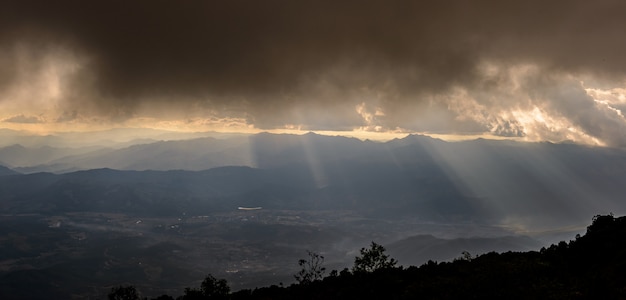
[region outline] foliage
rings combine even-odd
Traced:
[[[462,251],[461,253],[461,257],[453,259],[455,260],[453,261],[471,261],[473,258],[471,254],[467,251]]]
[[[381,269],[394,268],[397,263],[395,259],[388,257],[390,256],[384,253],[386,249],[382,246],[372,241],[369,249],[363,248],[360,251],[360,256],[356,257],[353,268],[353,272],[372,272]]]
[[[299,259],[298,264],[302,269],[294,276],[299,284],[307,284],[322,279],[325,272],[326,268],[322,266],[324,262],[324,256],[318,254],[310,251],[307,251],[309,258],[307,259]]]
[[[616,218],[612,216],[595,216],[586,234],[568,242],[562,241],[540,251],[498,253],[494,252],[473,256],[465,252],[461,258],[448,262],[429,261],[420,267],[395,268],[396,261],[384,254],[385,248],[373,242],[369,249],[361,248],[361,256],[355,259],[354,273],[346,269],[339,272],[331,272],[331,276],[301,284],[294,284],[287,287],[273,285],[252,290],[241,290],[231,294],[221,294],[226,299],[371,299],[459,299],[468,298],[503,299],[626,299],[624,284],[626,280],[626,217]],[[205,296],[204,289],[185,289],[185,296],[177,299],[214,299]],[[219,281],[211,276],[204,280],[217,285]],[[310,252],[309,259],[317,257]]]
[[[182,296],[182,300],[196,300],[205,299],[205,298],[201,290],[196,288],[191,288],[187,287],[184,291],[184,295]]]
[[[593,217],[591,225],[587,227],[587,233],[594,233],[599,232],[606,229],[606,228],[610,228],[615,219],[612,213],[608,215],[597,215]]]
[[[108,295],[108,299],[111,300],[139,300],[140,298],[139,294],[134,286],[130,285],[131,286],[122,286],[116,287],[111,289],[111,291]]]
[[[185,288],[184,293],[183,300],[208,299],[227,299],[230,293],[230,287],[225,279],[217,279],[209,273],[202,282],[200,288]]]
[[[230,287],[225,279],[217,279],[210,274],[208,274],[201,284],[201,288],[202,294],[206,297],[213,299],[218,299],[225,298],[230,292]]]

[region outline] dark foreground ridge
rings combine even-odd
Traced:
[[[451,262],[429,262],[419,267],[395,267],[395,262],[384,254],[384,247],[373,243],[371,250],[361,249],[361,256],[356,258],[352,270],[345,269],[340,272],[334,270],[325,277],[320,276],[324,271],[319,264],[319,255],[310,252],[310,264],[306,264],[307,260],[302,260],[300,265],[311,275],[303,280],[301,276],[296,276],[299,282],[286,287],[275,285],[230,293],[225,281],[216,279],[209,274],[199,289],[188,287],[178,299],[590,299],[626,299],[626,217],[615,217],[611,215],[595,216],[584,237],[578,236],[568,243],[564,241],[538,251],[497,253],[493,252],[474,257],[467,253]],[[136,290],[132,286],[113,289],[108,299],[140,299]],[[167,294],[154,299],[176,299]]]

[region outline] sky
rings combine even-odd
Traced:
[[[143,1],[4,0],[0,5],[0,128],[26,130],[37,133],[98,130],[123,127],[150,128],[184,131],[306,131],[385,134],[422,133],[444,136],[484,136],[532,141],[571,142],[622,148],[626,147],[626,120],[622,112],[626,109],[626,2],[617,0],[577,1],[495,1],[319,0]]]

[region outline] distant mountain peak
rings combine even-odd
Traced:
[[[431,136],[419,134],[409,134],[402,138],[395,138],[387,142],[387,143],[391,144],[404,145],[412,144],[418,142],[444,142],[446,141],[440,139],[431,137]]]

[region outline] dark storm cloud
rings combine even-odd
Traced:
[[[123,116],[153,96],[181,102],[182,107],[200,99],[210,99],[209,105],[219,108],[233,104],[246,107],[247,114],[262,127],[297,121],[287,110],[301,106],[340,107],[340,112],[362,102],[363,95],[373,95],[376,104],[388,111],[401,111],[406,103],[426,103],[429,95],[444,93],[452,86],[488,90],[499,84],[497,80],[485,81],[479,69],[482,62],[489,61],[503,66],[529,63],[538,65],[546,72],[557,74],[584,74],[606,79],[623,78],[626,71],[625,1],[374,1],[370,0],[348,1],[161,1],[38,1],[3,1],[0,11],[0,47],[6,51],[18,42],[41,50],[55,44],[83,55],[89,62],[73,82],[73,103],[84,105],[85,100],[98,109],[112,109]],[[12,60],[1,60],[0,85],[10,86],[14,66]],[[399,126],[402,119],[388,114],[387,126]],[[283,114],[286,119],[271,118],[271,113]],[[340,126],[355,124],[350,119]]]

